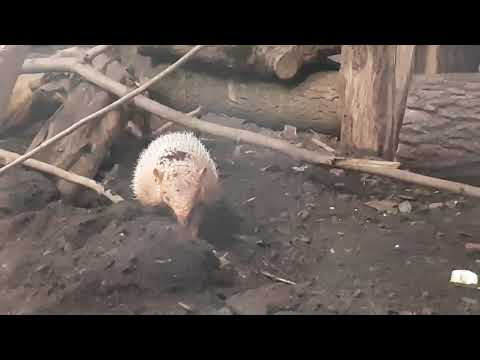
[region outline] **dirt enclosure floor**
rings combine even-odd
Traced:
[[[201,239],[192,239],[179,228],[168,211],[144,209],[131,199],[129,184],[134,164],[145,143],[125,134],[114,146],[102,172],[118,164],[118,173],[109,186],[129,201],[113,205],[86,191],[75,205],[60,199],[52,179],[19,166],[0,178],[0,313],[5,314],[417,314],[479,314],[479,289],[455,286],[449,282],[451,271],[457,269],[480,270],[480,257],[465,252],[465,242],[480,242],[480,205],[478,201],[357,173],[306,166],[266,149],[200,134],[218,164],[225,193],[224,200],[209,211],[200,231]],[[243,124],[238,120],[207,114],[203,119],[276,135],[271,131]],[[1,140],[1,148],[24,153],[30,139],[10,138]],[[406,203],[386,213],[366,205],[370,200],[386,200]]]
[[[114,205],[85,190],[75,202],[61,200],[52,178],[23,167],[16,167],[0,178],[0,314],[7,314],[408,314],[480,314],[480,289],[456,286],[449,282],[452,269],[466,269],[480,274],[480,254],[468,253],[465,248],[466,243],[480,243],[480,201],[353,172],[308,166],[266,149],[198,133],[217,161],[224,190],[224,199],[208,211],[200,230],[200,239],[193,239],[181,229],[168,211],[145,209],[133,200],[129,186],[136,159],[147,143],[125,133],[114,145],[96,180],[103,181],[117,163],[118,169],[107,186],[128,200]],[[0,148],[21,153],[25,152],[35,133],[0,135]],[[276,136],[281,134],[222,116],[207,114],[201,119]],[[378,210],[365,204],[377,200],[386,200],[386,209]],[[302,143],[307,140],[301,135],[291,143]]]

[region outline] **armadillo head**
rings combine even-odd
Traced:
[[[161,191],[161,196],[164,203],[170,207],[175,214],[178,221],[181,225],[186,226],[188,225],[192,211],[199,201],[203,190],[203,184],[207,169],[203,168],[199,170],[190,170],[186,173],[179,171],[162,173],[155,169],[153,171],[156,181],[160,185]]]

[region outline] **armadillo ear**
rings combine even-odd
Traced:
[[[155,168],[153,171],[153,174],[155,178],[156,182],[160,184],[162,182],[164,175],[164,174],[158,171],[159,170]]]

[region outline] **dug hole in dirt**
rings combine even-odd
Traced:
[[[128,201],[113,205],[86,190],[75,205],[61,200],[51,179],[37,172],[19,166],[0,178],[0,312],[6,314],[413,314],[479,314],[478,289],[455,286],[449,282],[451,271],[457,269],[479,270],[479,260],[465,251],[465,242],[474,242],[480,238],[480,229],[476,222],[480,215],[479,201],[419,188],[357,173],[306,166],[266,149],[199,134],[217,162],[224,190],[224,199],[209,211],[200,230],[201,240],[195,240],[180,229],[169,211],[144,209],[133,199],[129,185],[136,159],[146,143],[126,133],[113,147],[101,173],[106,173],[118,163],[118,174],[108,185]],[[282,134],[244,123],[240,120],[208,114],[202,119],[278,136]],[[11,137],[2,141],[2,148],[23,153],[31,139]],[[365,204],[378,199],[402,205],[379,211]]]

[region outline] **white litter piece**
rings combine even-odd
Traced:
[[[470,285],[477,285],[478,283],[478,275],[475,273],[468,270],[456,270],[452,271],[450,282],[459,284]]]

